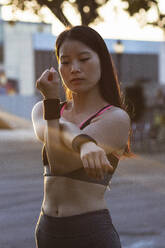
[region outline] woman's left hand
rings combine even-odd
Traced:
[[[82,161],[84,168],[89,177],[91,177],[99,179],[103,178],[105,172],[106,173],[112,173],[113,171],[113,167],[111,166],[109,161],[104,150],[93,142],[88,142],[81,145],[80,150],[80,157]]]

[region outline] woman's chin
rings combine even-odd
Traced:
[[[89,90],[82,87],[78,86],[75,87],[73,87],[70,89],[74,95],[75,94],[83,93]]]

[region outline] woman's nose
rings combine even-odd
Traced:
[[[71,73],[76,73],[81,71],[80,68],[79,64],[77,63],[72,63],[71,68]]]

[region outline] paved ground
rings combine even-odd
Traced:
[[[142,155],[137,156],[136,159],[128,159],[121,161],[115,175],[112,179],[111,190],[106,192],[106,200],[112,216],[113,221],[120,235],[123,248],[165,248],[165,182],[164,178],[165,172],[165,154],[149,154],[144,156]],[[0,248],[35,248],[34,233],[35,226],[39,213],[42,200],[43,192],[42,163],[40,154],[41,144],[36,142],[33,131],[31,129],[27,130],[7,131],[0,131],[0,214],[1,231],[0,232]]]

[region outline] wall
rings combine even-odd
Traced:
[[[0,110],[2,110],[23,118],[31,120],[31,112],[34,105],[39,99],[35,96],[24,96],[20,95],[12,96],[2,96],[4,95],[0,96]]]
[[[34,72],[35,72],[33,40],[32,35],[37,32],[41,29],[41,24],[35,23],[29,23],[17,22],[12,25],[5,21],[3,24],[4,54],[4,64],[5,70],[7,77],[17,80],[19,83],[19,93],[22,95],[33,95],[35,91],[34,87],[34,83],[35,77]],[[47,24],[43,24],[43,32],[50,33],[51,31],[51,26]]]

